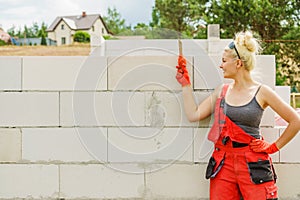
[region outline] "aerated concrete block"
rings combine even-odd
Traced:
[[[178,55],[179,51],[178,40],[164,39],[156,39],[152,40],[108,40],[105,42],[106,48],[106,55],[111,56],[118,56],[116,57],[125,56],[169,56]],[[207,53],[207,44],[206,40],[197,40],[181,39],[183,52],[183,56],[206,55]]]
[[[133,128],[121,127],[117,128],[108,128],[108,161],[116,163],[125,162],[139,163],[143,162],[150,163],[162,163],[185,162],[193,162],[192,158],[193,136],[193,128],[180,128],[142,127]]]
[[[299,163],[300,161],[300,154],[298,153],[299,151],[300,137],[299,133],[300,133],[299,131],[298,134],[287,144],[280,150],[280,162],[295,163]],[[280,128],[280,135],[284,134],[285,128]]]
[[[145,98],[143,92],[121,92],[77,92],[73,93],[69,92],[62,92],[60,95],[60,120],[61,120],[60,124],[63,126],[132,126],[144,126],[145,122]]]
[[[21,90],[22,70],[22,58],[20,57],[0,56],[0,90]]]
[[[54,199],[58,198],[59,188],[59,173],[58,166],[53,165],[31,164],[0,164],[0,177],[1,175],[0,184],[2,189],[0,191],[0,198],[3,199],[50,199]]]
[[[278,195],[279,199],[296,200],[300,198],[300,192],[299,187],[300,189],[300,183],[299,178],[300,180],[300,174],[299,172],[300,168],[300,164],[298,163],[285,163],[283,164],[275,164],[275,169],[278,177],[277,181],[278,191]]]
[[[127,199],[141,198],[144,193],[144,174],[132,174],[121,171],[116,170],[108,166],[91,164],[92,165],[60,165],[60,198],[73,199],[77,198],[86,199]]]
[[[1,128],[0,131],[0,162],[17,162],[21,160],[21,145],[22,140],[21,131],[20,129],[12,128],[9,129],[5,128]]]
[[[266,141],[270,143],[273,143],[274,142],[279,138],[280,134],[280,129],[275,127],[276,128],[261,128],[261,134]],[[281,152],[277,152],[275,153],[270,155],[274,163],[275,162],[279,162],[281,157]]]
[[[177,81],[175,77],[176,76],[177,56],[121,56],[119,57],[108,57],[108,90],[112,90],[116,91],[123,90],[132,90],[137,91],[144,90],[161,90],[166,91],[181,90],[181,85]],[[187,68],[190,74],[191,82],[192,84],[193,80],[192,65],[193,61],[192,57],[187,57]]]
[[[34,90],[55,91],[92,90],[90,91],[99,90],[106,90],[107,88],[106,82],[107,78],[106,58],[104,57],[86,56],[88,57],[78,56],[71,56],[67,57],[63,56],[58,56],[56,57],[24,57],[23,64],[23,90]]]
[[[194,59],[194,89],[214,89],[220,85],[223,84],[224,80],[222,72],[219,68],[219,67],[221,63],[221,57],[219,56],[210,56],[204,55],[206,56],[195,56]]]
[[[196,164],[191,165],[185,164],[174,164],[151,173],[146,173],[146,198],[151,199],[194,199],[209,198],[209,181],[205,179],[206,164]]]
[[[0,121],[0,126],[10,127],[21,126],[58,126],[59,120],[59,97],[58,93],[36,92],[0,92],[0,108],[1,112]]]
[[[22,131],[22,158],[27,161],[34,162],[57,162],[61,163],[72,162],[102,162],[102,163],[107,161],[107,133],[105,128],[23,128]]]
[[[174,126],[179,127],[193,127],[198,126],[198,123],[189,122],[184,111],[184,106],[183,102],[182,93],[170,92],[160,92],[155,91],[151,92],[146,92],[146,125],[152,127]]]
[[[194,162],[206,163],[210,160],[209,159],[211,156],[214,149],[214,143],[208,140],[207,138],[210,128],[194,128]]]

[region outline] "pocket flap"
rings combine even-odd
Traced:
[[[224,159],[225,155],[225,152],[223,151],[217,150],[216,149],[213,153],[212,157],[214,158],[216,163],[214,168],[214,172],[215,170],[216,172],[219,167],[221,163]]]
[[[249,163],[253,162],[257,162],[267,160],[269,160],[269,155],[266,153],[249,152],[248,152],[245,152],[245,157],[247,162]]]

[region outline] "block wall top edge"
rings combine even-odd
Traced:
[[[7,59],[20,59],[24,56],[1,56],[0,54],[0,59],[4,58]]]

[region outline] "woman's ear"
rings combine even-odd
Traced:
[[[237,68],[239,68],[243,66],[243,63],[241,59],[237,59]]]

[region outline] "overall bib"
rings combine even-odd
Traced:
[[[254,152],[250,149],[249,144],[255,138],[246,132],[234,123],[225,115],[224,110],[225,96],[228,86],[229,85],[224,85],[221,95],[217,100],[215,110],[215,120],[207,138],[215,143],[214,150],[207,167],[206,178],[210,178],[210,200],[240,200],[242,196],[244,200],[277,200],[277,188],[275,184],[276,180],[276,176],[270,156],[266,153],[260,153]]]

